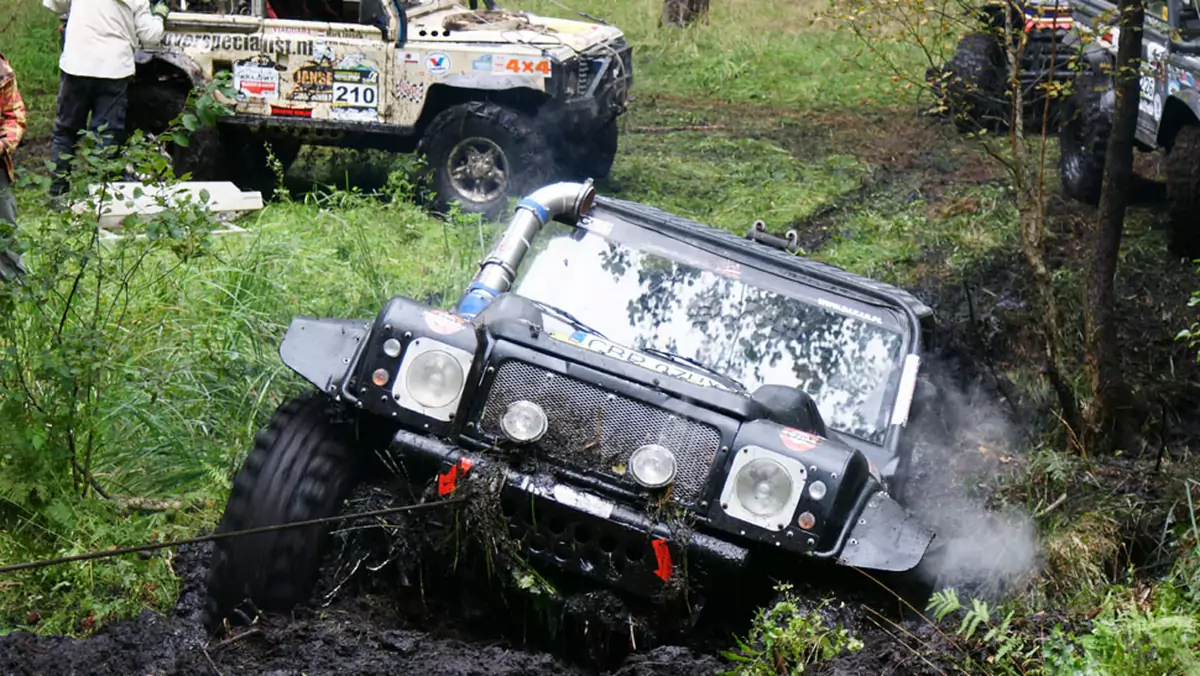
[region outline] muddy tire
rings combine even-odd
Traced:
[[[356,426],[352,417],[325,396],[315,392],[290,400],[278,409],[266,427],[256,436],[253,448],[236,477],[217,533],[335,516],[358,479],[362,449],[356,449]],[[214,632],[226,618],[236,622],[239,613],[253,619],[257,611],[284,611],[310,598],[326,544],[329,525],[288,529],[216,541],[207,578],[207,596],[202,620],[207,629]]]
[[[567,172],[578,180],[594,179],[598,180],[608,177],[611,172],[618,151],[619,141],[619,128],[615,117],[594,132],[581,143],[570,146],[563,163],[567,166]]]
[[[438,114],[429,125],[422,139],[420,148],[432,172],[436,194],[435,207],[445,210],[452,201],[458,203],[463,210],[497,219],[506,209],[509,196],[527,194],[545,183],[554,162],[551,146],[531,118],[515,110],[490,102],[471,102],[450,107]]]
[[[1076,82],[1075,89],[1065,106],[1063,124],[1059,135],[1060,144],[1059,176],[1063,193],[1070,198],[1093,206],[1099,203],[1104,171],[1108,140],[1112,129],[1111,115],[1100,106],[1103,90],[1099,88],[1101,81],[1094,77],[1082,77]]]
[[[202,127],[193,132],[186,147],[166,143],[176,176],[189,174],[194,181],[231,181],[243,190],[261,191],[264,199],[271,199],[277,184],[275,173],[268,164],[268,157],[262,140],[241,129],[223,126],[218,128]],[[186,105],[189,89],[173,83],[135,82],[129,90],[129,126],[156,135],[162,134]],[[286,172],[298,155],[302,144],[293,139],[284,138],[271,141],[272,150]]]
[[[1200,126],[1188,125],[1180,129],[1165,157],[1166,188],[1172,248],[1185,255],[1196,256],[1200,242]]]
[[[993,127],[1003,122],[1004,104],[1004,53],[995,35],[987,33],[969,33],[959,41],[954,57],[946,66],[947,74],[941,94],[952,115],[957,129],[965,133]]]

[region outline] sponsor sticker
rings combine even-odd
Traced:
[[[448,54],[441,52],[431,52],[424,57],[424,67],[431,75],[442,75],[448,72],[451,67],[451,59]]]
[[[486,55],[481,55],[472,61],[472,70],[478,72],[493,73],[493,55],[488,54]]]
[[[313,112],[312,108],[299,107],[271,104],[270,109],[271,116],[288,117],[311,118]]]
[[[421,62],[420,56],[417,52],[407,51],[403,51],[403,62],[407,64],[416,64]]]
[[[260,101],[278,98],[279,88],[279,74],[273,61],[263,55],[255,58],[240,61],[233,63],[233,86],[237,93],[237,99],[242,100]]]
[[[787,448],[793,451],[800,452],[812,450],[822,443],[821,437],[799,430],[792,428],[783,428],[780,432],[780,441]]]
[[[552,72],[550,60],[546,58],[536,58],[532,59],[514,56],[492,55],[492,70],[493,74],[510,75],[525,75],[545,78],[550,76]]]
[[[882,325],[883,321],[881,317],[830,301],[823,298],[817,298],[818,305],[852,317]]]
[[[458,332],[465,328],[467,324],[465,320],[442,310],[435,309],[426,311],[424,315],[424,319],[426,324],[430,330],[441,335],[450,335]]]
[[[554,485],[553,496],[558,503],[570,506],[603,519],[610,519],[615,504],[601,498],[574,489],[564,484]]]
[[[569,335],[551,334],[552,338],[578,346],[600,354],[614,358],[699,386],[731,391],[730,389],[713,379],[667,361],[659,359],[630,348],[616,344],[594,335],[581,331],[577,331]]]

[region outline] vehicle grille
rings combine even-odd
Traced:
[[[1065,36],[1065,31],[1046,28],[1030,31],[1028,40],[1023,53],[1023,65],[1027,70],[1052,77],[1051,68],[1060,72],[1069,68],[1070,56],[1068,48],[1061,43]]]
[[[629,485],[636,485],[623,469],[634,450],[648,443],[662,444],[676,455],[677,474],[672,493],[673,500],[691,505],[700,493],[720,443],[720,434],[715,427],[612,393],[570,377],[552,373],[525,363],[509,360],[500,366],[488,397],[480,424],[484,433],[496,438],[502,437],[499,419],[509,404],[518,399],[526,399],[541,405],[549,419],[548,431],[534,446],[538,456],[575,468],[592,471]]]

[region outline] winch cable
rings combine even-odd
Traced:
[[[160,543],[152,543],[121,548],[116,548],[51,559],[0,566],[0,574],[10,573],[24,570],[47,567],[72,562],[113,557],[128,554],[206,542],[232,537],[257,534],[343,521],[375,517],[449,505],[466,501],[466,496],[433,502],[387,508],[365,512],[327,517],[206,535]]]

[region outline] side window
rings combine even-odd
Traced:
[[[371,26],[380,29],[384,34],[386,40],[391,38],[387,34],[388,17],[385,8],[385,2],[390,2],[390,0],[359,0],[357,23],[367,26]]]
[[[347,3],[343,0],[267,0],[267,14],[269,18],[273,18],[308,21],[335,22],[344,22],[343,12]]]
[[[1165,24],[1169,22],[1169,3],[1165,0],[1151,0],[1147,3],[1146,10],[1146,19],[1159,21]]]

